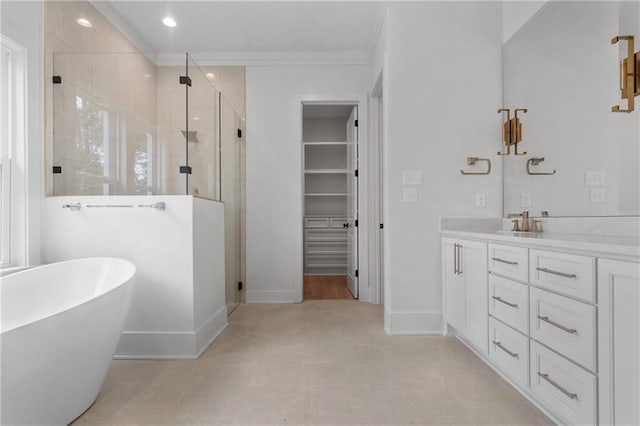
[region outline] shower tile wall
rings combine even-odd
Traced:
[[[135,144],[147,144],[147,138],[155,140],[156,123],[156,66],[146,57],[102,15],[86,1],[45,2],[45,76],[62,75],[62,84],[54,85],[50,79],[46,79],[46,144],[45,163],[47,172],[46,195],[119,193],[148,193],[146,186],[155,187],[153,183],[144,181],[142,187],[133,185],[144,173],[133,171],[136,154]],[[83,108],[99,110],[106,128],[103,144],[111,145],[107,159],[103,158],[96,167],[76,147],[80,117]],[[89,28],[78,25],[76,20],[81,17],[88,19],[93,25]],[[63,175],[51,175],[53,165],[62,166]],[[114,146],[120,138],[130,140],[128,146]],[[155,177],[155,173],[149,172],[148,177]]]

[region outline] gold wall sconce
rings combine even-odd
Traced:
[[[490,174],[491,170],[491,160],[488,158],[471,157],[467,157],[466,162],[467,160],[467,165],[474,165],[478,162],[486,162],[487,164],[487,168],[485,171],[479,172],[465,172],[464,170],[460,170],[461,174],[466,175],[486,175]]]
[[[542,162],[544,162],[545,158],[543,157],[534,157],[528,159],[526,165],[526,171],[528,175],[552,175],[556,174],[556,170],[555,169],[551,172],[532,172],[530,168],[531,165],[536,166],[540,164]]]
[[[614,45],[623,40],[627,40],[627,57],[620,61],[620,84],[621,98],[627,100],[627,109],[622,109],[618,104],[611,108],[612,112],[622,112],[631,113],[634,109],[634,97],[640,95],[640,51],[634,53],[634,35],[627,36],[615,36],[610,42]]]
[[[507,112],[507,119],[502,126],[502,133],[503,141],[507,148],[507,152],[505,153],[499,151],[497,155],[507,155],[511,154],[511,146],[514,145],[514,155],[526,155],[527,151],[520,153],[518,151],[518,144],[522,139],[522,124],[518,116],[518,112],[527,113],[528,109],[515,109],[513,119],[511,116],[511,110],[503,108],[498,110],[498,113]]]

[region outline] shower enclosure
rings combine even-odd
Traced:
[[[245,168],[244,119],[216,85],[216,74],[197,64],[189,54],[185,54],[185,63],[179,66],[157,66],[148,55],[140,53],[54,53],[51,65],[52,77],[48,99],[47,154],[46,187],[48,196],[121,195],[186,195],[223,202],[225,206],[226,301],[232,305],[242,301],[242,284],[244,280],[244,184]],[[240,90],[244,91],[243,69]]]

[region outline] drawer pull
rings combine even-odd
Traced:
[[[546,316],[537,315],[538,319],[556,327],[570,334],[577,334],[577,330],[568,328],[556,322],[551,320]]]
[[[537,374],[543,379],[560,391],[568,397],[572,399],[577,399],[578,395],[570,392],[565,389],[560,385],[551,379],[548,374],[538,372]]]
[[[512,352],[506,348],[498,341],[492,341],[492,342],[495,346],[499,348],[509,355],[514,358],[519,358],[519,355],[516,353]]]
[[[516,304],[511,303],[505,300],[498,296],[492,296],[492,299],[507,305],[513,308],[518,308],[518,305]]]
[[[503,263],[511,265],[516,265],[519,263],[514,261],[509,261],[494,257],[490,258],[494,261]]]
[[[575,274],[570,274],[556,271],[552,270],[546,268],[536,267],[537,272],[538,271],[547,273],[560,276],[567,278],[575,278],[578,276]]]

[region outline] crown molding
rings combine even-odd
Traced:
[[[384,0],[379,12],[374,33],[370,42],[367,59],[369,64],[370,64],[375,53],[376,47],[379,41],[380,36],[384,27],[384,23],[387,15],[388,4],[388,0]]]
[[[312,65],[367,65],[369,61],[369,53],[365,51],[327,51],[323,52],[307,51],[283,51],[281,52],[228,52],[206,53],[191,53],[190,55],[198,65],[204,66],[223,65],[255,66]],[[183,65],[185,60],[184,53],[157,53],[156,58],[156,64],[160,66]]]

